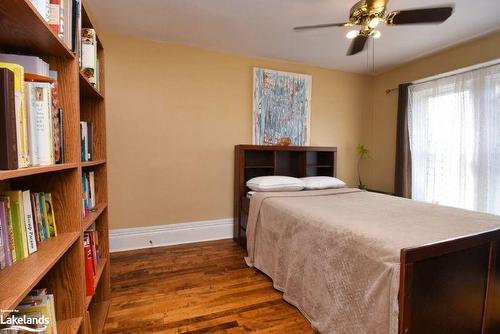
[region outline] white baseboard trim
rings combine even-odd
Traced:
[[[228,239],[233,237],[233,218],[194,222],[141,227],[117,229],[113,229],[109,231],[110,248],[110,252],[115,252],[138,249],[164,246],[206,241],[224,239]]]

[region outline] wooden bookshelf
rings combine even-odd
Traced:
[[[102,204],[97,204],[94,210],[92,211],[85,217],[83,219],[82,225],[84,230],[88,229],[92,223],[93,224],[95,222],[107,207],[107,203],[100,203]]]
[[[49,64],[51,69],[58,71],[58,96],[63,112],[65,163],[57,165],[0,171],[0,190],[19,189],[52,193],[58,235],[39,244],[38,251],[26,258],[0,271],[0,309],[13,310],[32,288],[45,288],[55,296],[56,318],[59,333],[93,334],[102,332],[110,303],[109,239],[108,235],[106,143],[105,106],[104,49],[99,39],[98,55],[100,71],[99,76],[100,86],[98,91],[81,75],[77,57],[50,29],[48,25],[38,13],[29,0],[0,1],[0,52],[5,53],[33,55],[40,57]],[[94,223],[98,234],[100,258],[95,276],[96,294],[90,298],[86,297],[83,243],[84,231]],[[82,172],[94,170],[97,205],[86,217],[82,218]],[[93,134],[94,161],[80,162],[80,121],[93,122]],[[94,28],[87,11],[83,2],[82,15],[82,28]]]
[[[72,233],[63,233],[40,244],[37,252],[12,266],[6,268],[0,271],[0,310],[9,310],[14,309],[17,305],[35,285],[58,261],[65,253],[79,238],[79,233],[74,232]]]

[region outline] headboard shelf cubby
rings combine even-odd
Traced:
[[[299,177],[316,176],[336,176],[337,147],[289,146],[235,145],[234,216],[234,234],[233,238],[244,248],[246,248],[246,223],[248,212],[249,201],[245,194],[250,190],[246,187],[246,183],[249,179],[260,176],[280,175],[285,176]]]

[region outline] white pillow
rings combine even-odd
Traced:
[[[284,176],[263,176],[261,177],[256,177],[249,180],[246,184],[251,190],[256,191],[264,191],[268,192],[277,191],[298,191],[304,189],[304,183],[300,179],[292,177]]]
[[[337,178],[325,176],[314,176],[312,177],[307,177],[301,178],[304,184],[304,188],[307,190],[327,189],[334,188],[342,188],[346,186],[346,183]]]

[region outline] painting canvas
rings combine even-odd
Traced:
[[[300,146],[309,145],[310,135],[311,91],[312,81],[312,77],[308,75],[277,71],[260,68],[254,68],[253,103],[253,143],[260,145],[276,145],[285,142],[291,145],[296,145]]]

